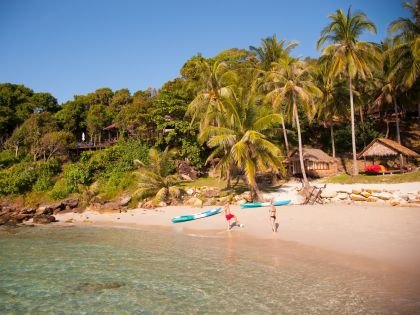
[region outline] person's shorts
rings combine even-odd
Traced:
[[[230,214],[226,214],[225,217],[227,221],[231,220],[234,216],[233,214],[229,213]]]

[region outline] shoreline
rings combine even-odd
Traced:
[[[183,233],[194,237],[219,238],[226,238],[233,235],[242,235],[245,243],[247,238],[285,241],[352,256],[364,257],[411,271],[420,274],[420,253],[418,249],[420,245],[420,207],[395,207],[375,205],[365,205],[327,204],[325,205],[294,205],[277,207],[277,221],[279,225],[277,233],[272,233],[268,216],[268,208],[264,207],[249,209],[243,209],[236,205],[231,205],[231,209],[245,228],[234,227],[231,231],[226,231],[226,222],[224,216],[220,214],[205,218],[181,223],[173,223],[169,220],[175,216],[194,213],[214,208],[210,206],[201,208],[194,208],[182,206],[169,206],[164,208],[148,209],[135,209],[120,213],[116,212],[99,213],[90,210],[82,213],[76,213],[70,212],[57,214],[55,226],[87,226],[117,228],[126,228],[152,230],[164,230]]]

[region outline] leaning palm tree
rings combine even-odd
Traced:
[[[270,140],[265,133],[273,128],[274,125],[280,122],[280,115],[269,113],[261,107],[261,96],[257,94],[255,86],[250,89],[239,88],[228,97],[223,100],[226,108],[226,112],[221,114],[219,126],[213,126],[209,125],[202,129],[199,136],[200,142],[206,142],[209,147],[215,149],[208,158],[208,162],[216,157],[221,157],[216,167],[223,172],[230,172],[233,165],[244,172],[253,198],[259,200],[263,197],[256,181],[256,176],[258,171],[271,171],[277,174],[282,168],[282,155],[280,149],[273,143]]]
[[[315,84],[312,79],[309,66],[304,61],[289,57],[282,57],[277,62],[272,64],[273,66],[272,71],[268,72],[266,80],[267,80],[266,87],[271,91],[265,96],[269,100],[273,100],[275,110],[278,111],[284,106],[283,112],[289,120],[296,124],[298,135],[298,143],[300,163],[303,179],[304,187],[309,187],[309,183],[306,174],[303,158],[303,149],[300,126],[300,121],[298,111],[298,106],[302,106],[310,119],[313,117],[315,107],[314,97],[320,97],[322,93]]]
[[[142,168],[137,173],[138,177],[139,189],[134,193],[142,198],[154,196],[154,203],[157,204],[161,201],[166,201],[170,195],[178,195],[179,193],[174,186],[180,182],[179,177],[172,174],[173,158],[176,154],[176,150],[169,150],[168,146],[163,152],[159,152],[156,148],[151,148],[148,155],[150,164],[146,165],[138,160],[133,161]]]
[[[268,37],[261,40],[261,47],[250,46],[250,51],[254,52],[261,63],[263,70],[269,70],[272,63],[277,61],[279,58],[284,57],[289,55],[290,51],[298,45],[298,42],[296,41],[289,42],[286,46],[286,40],[277,40],[276,33],[272,37]]]
[[[361,12],[357,12],[353,14],[348,9],[347,16],[341,9],[330,15],[331,22],[322,30],[320,38],[317,43],[318,50],[326,43],[332,43],[323,49],[322,55],[321,59],[329,59],[331,63],[331,74],[335,76],[343,74],[348,78],[351,115],[352,141],[353,161],[353,169],[352,174],[357,176],[358,172],[356,152],[355,129],[354,113],[353,94],[353,87],[352,80],[356,75],[362,79],[372,76],[372,67],[380,67],[380,51],[374,44],[366,42],[359,41],[358,38],[365,30],[376,33],[376,26]]]

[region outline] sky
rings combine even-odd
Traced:
[[[179,72],[185,62],[198,53],[208,58],[230,48],[242,48],[247,49],[251,46],[259,46],[262,39],[276,34],[278,39],[296,40],[300,43],[291,55],[305,57],[318,57],[320,53],[315,48],[322,29],[329,23],[328,16],[340,8],[346,11],[351,6],[352,11],[361,10],[374,22],[378,30],[377,35],[363,34],[362,40],[379,42],[385,38],[388,24],[399,17],[407,17],[408,13],[401,5],[401,0],[276,0],[213,0],[209,1],[193,0],[136,0],[0,0],[0,83],[23,84],[37,92],[50,92],[61,104],[72,99],[74,95],[83,95],[103,87],[114,89],[128,88],[132,92],[149,88],[159,88],[166,82],[180,76]]]

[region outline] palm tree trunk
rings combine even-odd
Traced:
[[[349,76],[349,86],[350,96],[351,116],[351,121],[352,141],[352,149],[353,157],[352,174],[353,176],[358,175],[357,157],[356,152],[355,128],[354,108],[353,100],[352,81],[350,74]]]
[[[396,120],[397,143],[401,144],[400,129],[399,124],[399,118],[398,107],[396,97],[394,94],[393,97],[394,109]],[[404,162],[402,154],[400,152],[399,156],[400,162],[400,169],[404,168],[403,167]]]
[[[283,117],[281,117],[281,121],[283,132],[284,139],[286,150],[287,157],[289,154],[289,148],[287,134],[284,121]]]
[[[385,138],[388,138],[389,132],[389,121],[387,120],[385,120],[386,124],[386,131]]]
[[[330,126],[331,136],[332,151],[332,155],[334,159],[335,157],[335,145],[334,136],[333,123],[331,122]]]
[[[298,134],[299,157],[303,180],[303,184],[304,188],[305,188],[309,187],[309,183],[306,174],[303,158],[303,149],[301,137],[300,123],[299,120],[298,113],[294,97],[293,98],[293,110],[295,118]]]

